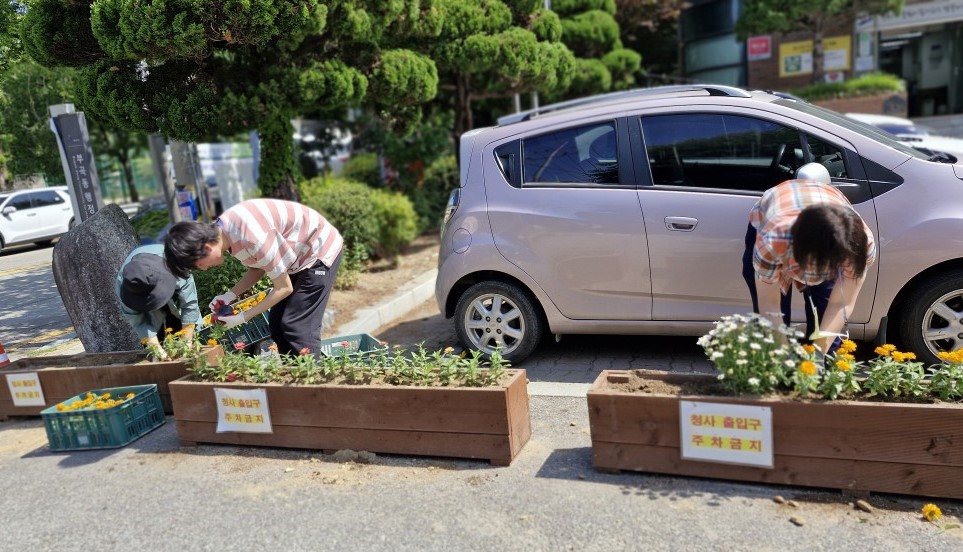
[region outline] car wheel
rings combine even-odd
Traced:
[[[527,292],[515,284],[495,281],[488,281],[473,285],[460,298],[456,306],[455,317],[458,336],[464,346],[489,355],[497,348],[502,356],[512,362],[518,362],[530,355],[540,341],[544,326],[540,313]]]
[[[923,363],[935,363],[940,362],[936,354],[941,351],[951,351],[963,348],[963,272],[950,272],[939,275],[928,280],[914,290],[907,299],[899,327],[899,336],[903,347],[909,351],[916,353]]]

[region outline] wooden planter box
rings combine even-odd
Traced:
[[[185,378],[169,383],[178,438],[184,444],[210,443],[324,450],[328,452],[343,449],[362,450],[381,453],[487,459],[494,465],[509,465],[527,442],[531,433],[526,374],[524,370],[510,369],[510,380],[504,386],[479,388],[354,385],[309,385],[249,384],[198,382]],[[215,387],[239,389],[265,389],[273,433],[217,433],[218,410],[214,391]]]
[[[630,372],[604,370],[588,392],[588,401],[594,466],[601,470],[627,470],[777,484],[833,488],[861,492],[873,491],[961,499],[963,494],[963,404],[914,404],[846,401],[794,401],[774,399],[757,400],[716,396],[676,396],[628,392],[608,388],[608,384],[624,381]],[[682,459],[680,431],[680,400],[771,407],[773,468]],[[645,378],[675,383],[710,379],[714,376],[689,376],[645,372]]]
[[[42,410],[86,391],[96,389],[152,384],[156,384],[166,413],[173,413],[168,383],[187,375],[188,363],[184,361],[150,362],[143,351],[127,351],[103,353],[84,353],[72,355],[26,358],[15,361],[0,370],[0,422],[10,416],[39,416]],[[5,374],[37,372],[45,402],[45,406],[15,406]],[[206,351],[214,357],[221,353],[220,346]]]

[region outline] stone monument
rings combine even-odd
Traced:
[[[128,254],[138,245],[134,231],[124,211],[118,205],[112,204],[98,211],[85,221],[77,225],[60,238],[53,251],[52,265],[55,282],[78,337],[87,352],[105,352],[143,349],[139,339],[120,311],[120,304],[115,292],[115,280],[120,267]]]

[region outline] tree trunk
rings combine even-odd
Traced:
[[[7,190],[7,177],[8,173],[6,164],[1,162],[0,163],[0,191]],[[3,145],[1,140],[0,142],[0,159],[4,158],[3,149]]]
[[[813,37],[813,65],[812,84],[821,83],[824,81],[824,47],[823,42],[824,32],[822,23],[818,23],[814,28]]]
[[[133,179],[133,173],[128,150],[124,149],[117,156],[119,162],[120,162],[127,185],[130,202],[134,203],[139,202],[139,195]]]
[[[266,122],[259,131],[261,142],[261,156],[258,174],[258,186],[264,197],[268,197],[298,202],[299,194],[296,183],[295,176],[300,174],[294,157],[293,128],[286,115],[281,115],[274,119]]]
[[[469,80],[468,76],[458,76],[456,79],[455,122],[453,136],[453,140],[456,158],[458,158],[460,147],[460,136],[465,132],[472,129],[473,123],[471,111],[471,102]]]

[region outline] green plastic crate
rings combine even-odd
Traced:
[[[217,342],[227,350],[233,350],[235,343],[242,342],[247,346],[253,345],[270,337],[269,320],[267,311],[259,315],[253,319],[228,330],[225,335]],[[211,330],[211,326],[204,326],[197,331],[201,342],[206,342]]]
[[[321,353],[327,356],[339,356],[345,353],[352,355],[363,355],[379,349],[387,347],[382,345],[380,340],[368,334],[352,334],[354,335],[340,336],[321,340],[320,347]]]
[[[98,395],[108,392],[115,398],[134,392],[135,396],[114,407],[94,410],[58,411],[57,404],[41,412],[51,451],[85,450],[118,448],[126,445],[165,423],[165,415],[156,384],[100,389],[88,391]],[[70,404],[84,398],[88,392],[84,392],[59,404]]]

